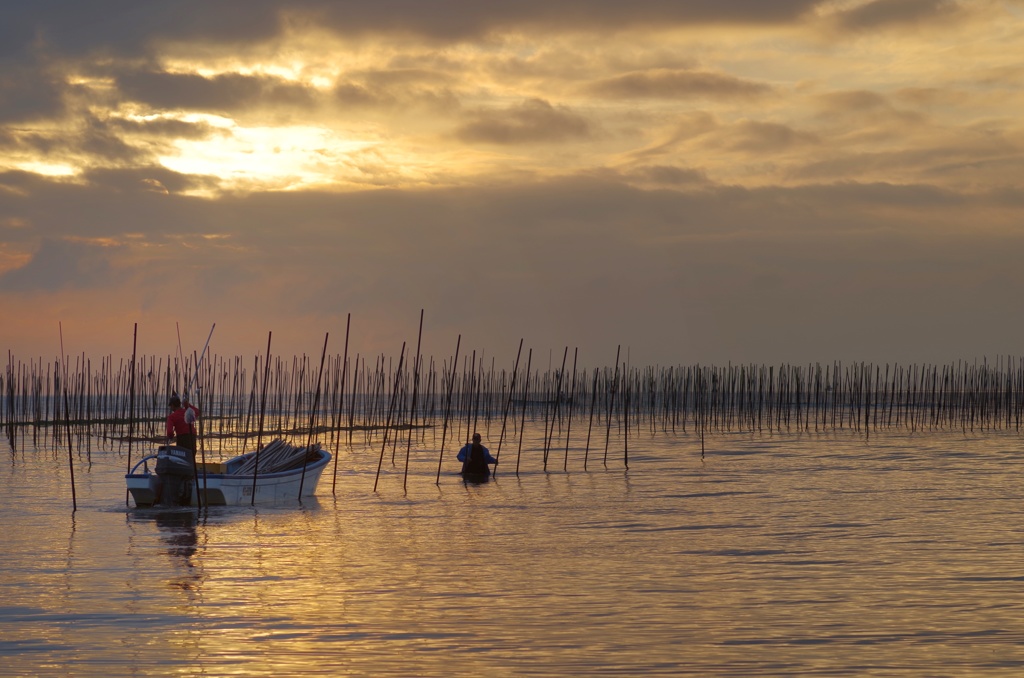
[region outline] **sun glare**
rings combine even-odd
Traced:
[[[339,180],[336,168],[344,165],[348,156],[373,146],[373,142],[342,139],[329,129],[306,126],[268,127],[242,127],[221,119],[215,123],[228,134],[202,139],[179,139],[173,144],[179,153],[159,158],[164,166],[178,173],[219,177],[225,187],[258,184],[270,189],[283,190],[334,183]]]
[[[78,173],[78,169],[68,164],[62,163],[52,163],[41,161],[26,161],[13,164],[13,167],[19,170],[40,175],[52,177],[69,177],[74,176]]]

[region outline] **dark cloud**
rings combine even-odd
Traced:
[[[892,26],[904,26],[910,24],[917,24],[947,18],[960,8],[956,0],[875,0],[864,5],[839,13],[836,18],[841,28],[848,30],[870,30]]]
[[[0,291],[22,293],[55,292],[68,289],[83,290],[87,289],[116,287],[122,279],[109,263],[118,247],[85,242],[47,238],[42,241],[40,246],[26,265],[0,275]]]
[[[121,133],[178,139],[188,139],[197,140],[224,133],[223,131],[205,122],[194,122],[167,118],[153,119],[141,119],[111,118],[106,121],[108,127]]]
[[[106,122],[90,116],[82,121],[77,134],[70,137],[70,141],[73,145],[75,151],[82,152],[93,158],[98,158],[108,162],[121,163],[137,163],[149,157],[149,153],[129,144],[119,135],[109,128]]]
[[[344,108],[368,109],[373,108],[389,111],[407,112],[414,110],[427,110],[437,112],[455,112],[461,107],[458,98],[449,87],[452,83],[452,78],[445,74],[430,70],[397,67],[393,69],[381,69],[350,72],[339,78],[332,91],[334,99]]]
[[[51,130],[41,129],[36,131],[8,130],[0,133],[0,148],[32,153],[38,156],[54,159],[90,157],[89,163],[97,162],[116,165],[146,163],[150,158],[150,152],[128,143],[121,133],[133,126],[116,119],[102,119],[89,115],[82,115],[70,126]]]
[[[91,240],[107,240],[120,238],[125,232],[144,233],[159,237],[169,233],[221,231],[218,221],[228,218],[216,210],[208,210],[208,200],[172,195],[171,200],[159,190],[154,191],[158,184],[173,194],[189,188],[202,188],[211,178],[180,175],[159,167],[132,169],[98,169],[87,172],[77,182],[54,180],[23,172],[0,173],[0,214],[14,215],[32,227],[23,229],[22,238],[62,240],[72,238]]]
[[[820,144],[820,140],[817,136],[811,133],[800,131],[786,125],[753,121],[745,121],[735,126],[729,133],[728,145],[731,149],[748,152],[763,153],[779,152],[803,146]]]
[[[603,0],[564,0],[560,2],[545,2],[541,0],[524,0],[500,3],[481,3],[470,0],[424,3],[413,0],[381,0],[374,3],[344,2],[305,2],[292,4],[298,14],[316,16],[319,23],[342,33],[389,31],[402,31],[444,39],[464,39],[477,37],[500,29],[616,30],[637,26],[662,27],[708,23],[772,23],[794,21],[819,4],[822,0],[781,0],[770,2],[759,0],[644,0],[626,3]]]
[[[624,176],[647,183],[669,187],[682,187],[700,185],[710,185],[710,181],[704,171],[692,168],[661,165],[653,165],[637,168],[624,174]]]
[[[42,118],[58,117],[65,111],[64,96],[64,87],[61,79],[51,76],[46,68],[33,68],[25,66],[4,65],[0,60],[0,123],[14,123]]]
[[[868,181],[881,177],[913,176],[925,181],[948,185],[952,179],[955,186],[992,188],[1015,184],[1024,163],[1024,155],[1016,143],[998,136],[964,135],[961,142],[950,141],[921,148],[910,145],[871,151],[837,151],[809,161],[791,171],[792,178],[805,181],[848,180],[855,177]],[[899,139],[900,135],[891,133],[888,138]]]
[[[372,2],[349,0],[177,0],[154,3],[129,0],[36,0],[6,3],[0,27],[0,59],[41,49],[72,55],[99,52],[132,55],[147,54],[155,40],[180,40],[227,44],[266,40],[276,36],[289,24],[305,23],[346,35],[380,32],[405,32],[441,39],[471,39],[499,29],[618,29],[634,26],[668,26],[708,23],[773,23],[794,21],[820,4],[822,0],[640,0],[627,3],[608,0],[565,0],[558,2],[535,0],[484,4],[475,0],[443,0],[435,3],[416,0],[379,0]]]
[[[200,109],[206,111],[229,111],[258,104],[263,106],[284,105],[308,106],[314,104],[317,97],[315,91],[304,86],[275,77],[234,74],[226,74],[207,78],[197,74],[183,74],[146,70],[122,74],[117,77],[118,87],[125,98],[158,108],[173,109]]]
[[[866,90],[859,90],[855,91],[839,91],[821,95],[820,99],[823,103],[827,114],[851,111],[856,112],[891,109],[891,105],[885,97],[879,93]]]
[[[451,84],[452,80],[451,76],[442,72],[420,68],[403,67],[399,64],[387,69],[376,69],[350,73],[372,86],[379,87],[393,87],[397,86],[414,87],[425,85],[439,85],[446,86]],[[457,68],[461,71],[461,65],[450,64],[449,68]]]
[[[982,325],[1014,302],[1024,284],[1019,262],[1019,193],[964,195],[929,187],[852,183],[752,190],[686,181],[700,176],[683,168],[649,168],[649,176],[666,180],[656,191],[634,185],[643,171],[568,177],[543,182],[413,191],[384,190],[342,194],[288,192],[225,196],[215,201],[115,188],[113,176],[98,190],[28,177],[0,176],[0,213],[17,215],[23,234],[17,251],[35,251],[31,263],[0,278],[0,302],[21,305],[26,296],[84,286],[100,302],[152,310],[136,320],[151,327],[178,305],[169,279],[184,280],[200,302],[195,307],[225,330],[258,316],[262,332],[273,329],[277,351],[312,350],[308,344],[277,344],[285,326],[342,332],[330,319],[352,312],[354,328],[389,327],[386,317],[409,317],[408,328],[381,330],[358,350],[395,350],[413,333],[420,308],[426,308],[428,332],[444,340],[447,353],[460,332],[465,346],[514,351],[519,336],[537,350],[578,344],[586,361],[608,362],[618,343],[631,346],[635,359],[666,363],[684,360],[735,360],[898,359],[897,348],[920,360],[942,357],[959,345],[978,350],[970,328],[958,328],[953,320],[966,314]],[[902,327],[917,321],[929,325],[929,332],[885,332],[866,337],[862,327]],[[100,246],[99,241],[133,242],[125,234],[137,234],[144,252],[129,246]],[[938,312],[950,318],[937,344],[931,335]],[[129,187],[138,175],[121,174],[118,186]],[[249,347],[241,332],[228,351]],[[962,223],[983,225],[959,236]],[[757,329],[758,341],[748,341],[751,326]]]
[[[118,194],[133,193],[154,192],[167,194],[195,190],[214,189],[219,185],[220,177],[206,177],[199,175],[184,175],[158,166],[124,169],[95,169],[85,172],[82,178],[90,186],[97,189],[113,191]]]
[[[209,2],[205,0],[179,0],[155,3],[139,3],[132,0],[97,0],[87,3],[70,0],[38,0],[30,3],[5,3],[0,30],[0,59],[37,52],[77,55],[92,53],[116,55],[139,55],[148,53],[153,41],[159,39],[208,41],[222,44],[267,39],[278,34],[282,27],[280,9],[285,3],[260,0],[229,0],[222,2]]]
[[[584,118],[565,107],[556,107],[543,100],[533,99],[511,108],[497,111],[479,111],[473,115],[473,119],[461,126],[456,134],[459,139],[473,143],[513,144],[564,141],[588,138],[592,133],[590,123]]]
[[[340,82],[333,88],[333,94],[336,100],[345,107],[361,108],[366,107],[391,107],[397,103],[396,98],[388,93],[372,89],[361,84],[350,82]]]
[[[838,115],[851,115],[863,120],[863,114],[871,114],[873,119],[886,118],[895,121],[912,124],[920,124],[923,120],[923,116],[915,111],[897,109],[887,97],[875,92],[864,90],[838,91],[822,95],[818,99],[824,116],[830,117]]]
[[[771,91],[768,85],[723,74],[684,70],[657,69],[648,71],[630,73],[605,79],[592,83],[585,88],[594,95],[615,99],[638,98],[672,99],[698,97],[751,97],[761,95]]]

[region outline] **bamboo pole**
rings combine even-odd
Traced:
[[[128,452],[128,460],[126,473],[130,473],[132,466],[132,443],[134,436],[135,408],[135,385],[136,363],[137,333],[137,323],[135,323],[133,333],[133,342],[132,357],[130,365],[130,382],[129,391],[130,395],[129,406]],[[129,505],[129,495],[130,493],[126,486],[125,505]]]
[[[77,501],[75,484],[72,434],[70,420],[70,409],[68,399],[68,392],[67,383],[69,378],[68,371],[68,366],[66,361],[63,342],[62,326],[59,322],[59,328],[61,351],[64,372],[62,380],[64,402],[65,424],[67,432],[68,444],[68,456],[73,508],[73,513],[77,511]]]
[[[399,392],[400,382],[405,349],[406,344],[403,342],[401,354],[398,366],[395,372],[395,380],[390,404],[387,419],[383,433],[382,447],[373,490],[376,493],[377,486],[387,444],[387,439],[391,424],[392,417],[396,400]]]
[[[521,337],[512,375],[510,381],[508,395],[503,412],[502,426],[497,449],[495,456],[495,462],[492,476],[496,476],[496,473],[503,441],[506,431],[507,416],[513,399],[516,381],[518,373],[518,367],[524,339]]]
[[[453,359],[450,368],[450,377],[443,422],[442,431],[442,439],[441,446],[439,451],[436,484],[439,484],[440,475],[441,471],[449,420],[452,399],[457,371],[456,370],[458,360],[461,341],[461,333],[457,339],[457,343]]]
[[[309,431],[305,448],[305,453],[303,457],[303,464],[299,487],[298,498],[300,505],[304,486],[304,480],[309,458],[309,453],[313,446],[313,440],[316,429],[318,409],[321,395],[322,378],[326,355],[329,333],[325,333],[325,339],[321,358],[313,404],[311,408],[310,415]]]
[[[251,506],[255,505],[260,452],[262,445],[262,438],[267,395],[270,370],[271,346],[272,332],[268,332],[268,338],[266,355],[264,367],[264,374],[261,386],[261,399],[257,438],[257,444],[254,456],[255,462],[255,467],[253,473],[253,481],[251,491]],[[255,383],[256,375],[255,368],[253,378]],[[252,395],[255,396],[255,387]]]
[[[344,408],[344,396],[347,378],[349,337],[351,314],[350,312],[347,316],[343,358],[342,363],[342,369],[340,381],[339,397],[337,405],[337,422],[340,426],[341,415]],[[333,467],[332,482],[332,495],[335,494],[338,460],[340,453],[341,437],[340,430],[336,438],[335,455]],[[351,423],[349,429],[351,436]]]
[[[606,442],[604,454],[604,466],[607,467],[607,458],[609,449],[612,414],[615,398],[619,385],[619,361],[621,345],[617,349],[615,368],[614,382],[611,388],[608,407],[608,415],[606,425]]]
[[[525,435],[526,412],[531,376],[532,350],[531,347],[528,352],[528,360],[526,372],[526,378],[524,382],[521,424],[518,443],[518,448],[516,466],[516,475],[519,475],[523,439]]]
[[[403,492],[407,492],[407,484],[408,472],[412,441],[412,434],[415,423],[415,412],[419,388],[419,376],[421,353],[421,344],[423,324],[424,309],[421,309],[416,355],[414,362],[413,377],[413,390],[409,413],[409,422],[410,426],[409,433],[407,440],[407,446],[405,464],[403,479]]]

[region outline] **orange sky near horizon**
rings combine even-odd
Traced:
[[[178,327],[196,349],[216,322],[213,349],[226,354],[260,353],[272,331],[283,353],[316,353],[329,332],[332,352],[341,352],[347,315],[352,317],[352,351],[397,354],[402,341],[414,342],[423,308],[425,352],[448,355],[457,339],[510,362],[520,338],[543,354],[577,346],[588,365],[609,364],[620,344],[640,363],[871,361],[935,362],[1017,354],[1024,332],[1015,304],[1024,291],[1021,269],[1024,70],[1024,1],[1015,0],[720,0],[538,3],[300,2],[92,4],[53,1],[9,10],[0,53],[0,347],[25,360],[59,353],[59,326],[69,352],[128,354],[137,322],[142,353],[175,353]]]

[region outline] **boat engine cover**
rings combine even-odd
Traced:
[[[177,476],[190,478],[194,476],[194,463],[191,450],[176,446],[162,446],[158,449],[156,468],[156,473],[161,476]]]

